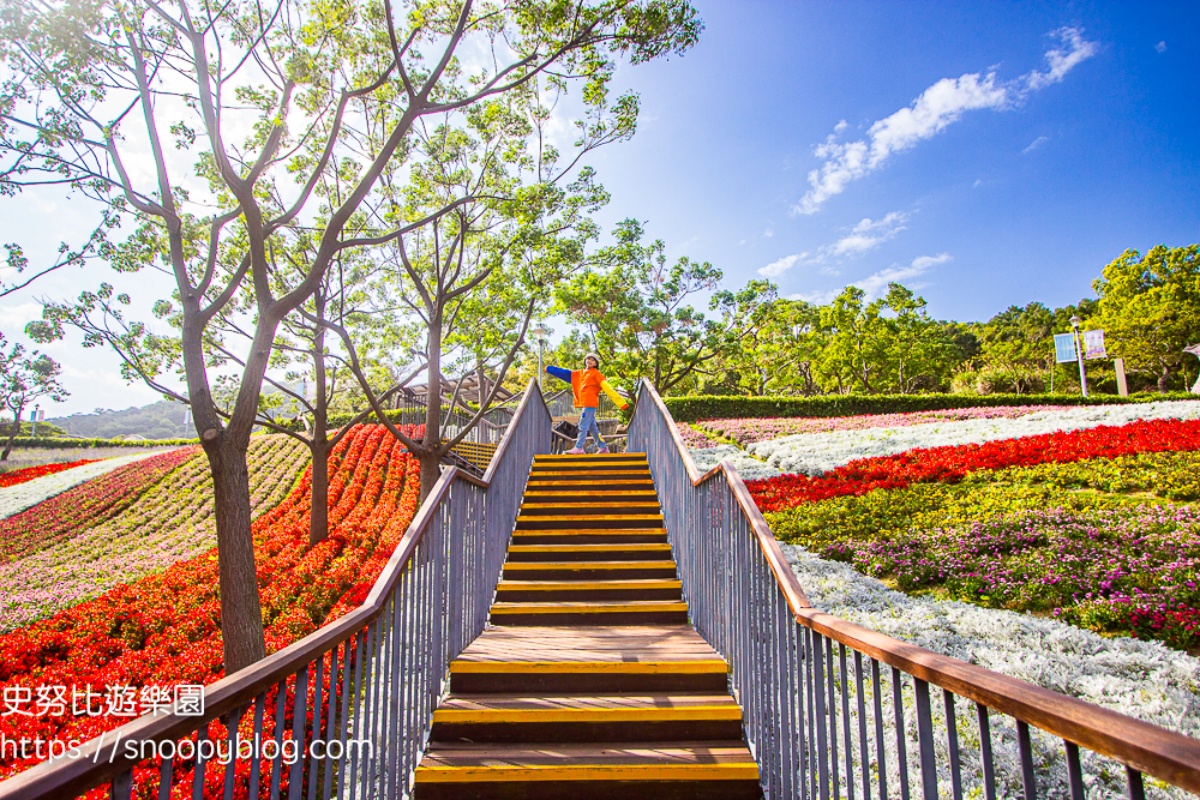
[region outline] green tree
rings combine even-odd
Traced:
[[[866,393],[874,393],[880,390],[886,367],[887,327],[882,317],[883,300],[865,301],[866,294],[861,288],[852,285],[847,287],[827,306],[821,307],[819,314],[819,330],[825,341],[818,363],[818,376],[826,388],[835,388],[840,393],[849,393],[856,387]]]
[[[1095,315],[1089,319],[1090,326],[1105,329],[1107,349],[1111,356],[1124,358],[1127,370],[1157,376],[1157,390],[1166,393],[1190,357],[1182,352],[1184,348],[1200,340],[1200,245],[1172,248],[1159,244],[1144,255],[1135,250],[1127,250],[1103,269],[1102,276],[1092,284],[1098,298]]]
[[[721,352],[726,340],[724,329],[686,302],[698,293],[715,289],[723,274],[708,262],[695,262],[684,256],[669,265],[663,240],[643,244],[644,224],[629,218],[618,224],[614,232],[615,244],[600,250],[585,271],[559,288],[557,295],[558,309],[584,328],[593,345],[611,367],[611,372],[630,381],[642,376],[650,378],[662,394],[696,380],[705,370],[705,366]]]
[[[64,400],[69,394],[58,380],[61,370],[60,365],[49,356],[33,351],[28,354],[22,343],[12,343],[11,347],[5,349],[5,337],[0,332],[0,406],[12,414],[13,418],[5,445],[0,457],[0,461],[7,461],[12,449],[15,437],[21,432],[23,413],[30,404],[44,397],[56,402]]]
[[[260,396],[281,321],[311,298],[337,257],[349,249],[392,247],[480,196],[457,197],[417,218],[400,214],[409,177],[427,170],[421,133],[448,116],[487,115],[507,93],[528,92],[538,77],[559,86],[578,81],[588,115],[581,137],[606,136],[593,129],[636,101],[628,96],[611,101],[606,90],[618,57],[640,62],[690,47],[701,27],[691,6],[680,0],[615,0],[608,2],[517,0],[501,4],[423,0],[215,5],[187,0],[168,6],[150,0],[5,2],[0,18],[0,55],[7,68],[0,106],[0,193],[12,195],[39,185],[63,186],[95,202],[105,230],[132,216],[133,232],[106,255],[118,273],[158,268],[174,282],[174,301],[162,300],[153,310],[161,319],[178,318],[178,329],[165,332],[136,317],[129,296],[110,285],[46,308],[45,320],[31,331],[44,339],[62,335],[68,325],[83,330],[85,346],[112,346],[123,358],[124,372],[190,404],[214,480],[223,640],[227,673],[247,666],[265,655],[250,520],[247,448],[260,411]],[[249,338],[235,382],[236,398],[229,409],[217,403],[213,370],[230,363],[213,345],[221,339],[218,322],[246,295]],[[284,258],[303,237],[315,241],[309,261],[295,265]],[[175,393],[161,378],[180,368],[187,390]],[[148,170],[130,169],[132,159],[144,160]]]
[[[721,371],[729,388],[755,396],[770,394],[814,394],[820,391],[811,365],[820,348],[819,307],[804,301],[780,298],[776,286],[768,281],[752,280],[739,292],[718,291],[712,305],[722,311],[722,326],[729,337],[720,357]]]
[[[885,361],[886,390],[907,394],[922,390],[939,391],[948,388],[950,376],[961,359],[961,352],[950,337],[944,324],[928,317],[925,300],[899,283],[890,283],[886,294],[882,300],[882,307],[888,312],[884,319],[887,336],[884,357]]]

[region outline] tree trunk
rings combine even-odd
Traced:
[[[442,342],[441,317],[437,315],[431,315],[428,331],[428,349],[426,413],[422,452],[414,454],[420,462],[420,501],[424,502],[425,498],[429,495],[440,476],[440,458],[438,451],[441,443],[440,418],[442,398],[441,394],[440,350]]]
[[[215,517],[217,532],[222,635],[224,640],[225,670],[228,675],[253,664],[265,657],[263,626],[251,527],[251,515],[247,461],[248,442],[243,445],[226,433],[205,444],[214,483]]]
[[[310,503],[310,522],[309,545],[314,546],[325,540],[328,534],[328,411],[326,369],[324,351],[325,327],[318,325],[313,339],[314,391],[314,427],[310,447],[312,459]],[[323,291],[319,288],[314,295],[317,319],[325,319],[326,299]]]
[[[21,416],[23,412],[23,405],[15,410],[14,415],[14,421],[9,430],[9,435],[2,453],[0,456],[0,462],[7,461],[13,447],[15,438],[19,434],[21,427]]]
[[[1162,372],[1158,379],[1157,386],[1160,394],[1166,394],[1169,389],[1169,383],[1171,375],[1170,366],[1164,364]]]
[[[309,545],[314,546],[325,540],[328,535],[328,491],[329,481],[328,458],[328,447],[323,423],[314,432],[314,439],[309,443],[312,459]]]

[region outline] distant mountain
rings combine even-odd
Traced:
[[[189,409],[182,404],[165,400],[147,406],[122,410],[98,409],[93,414],[78,414],[45,420],[65,429],[71,436],[105,438],[135,436],[154,439],[192,438],[197,435],[191,421]]]

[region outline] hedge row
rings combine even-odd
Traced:
[[[1092,396],[1086,399],[1079,395],[1055,394],[1022,395],[1008,394],[976,395],[954,394],[882,395],[829,395],[806,397],[784,397],[696,396],[663,398],[675,421],[690,422],[708,419],[770,417],[832,417],[956,409],[962,408],[1033,405],[1098,405],[1187,399],[1200,400],[1200,396],[1182,392],[1168,394],[1144,393],[1125,398],[1112,395]]]
[[[88,438],[69,438],[17,437],[14,441],[13,448],[60,449],[67,449],[101,447],[122,447],[139,448],[193,445],[199,443],[199,439],[179,439],[143,440]],[[0,437],[0,445],[7,441],[6,437]]]

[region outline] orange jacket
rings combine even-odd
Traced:
[[[574,405],[578,408],[598,408],[600,391],[604,391],[622,410],[628,408],[628,402],[614,390],[599,370],[591,368],[571,371],[556,366],[546,366],[546,372],[563,380],[567,380],[571,383],[574,399]]]

